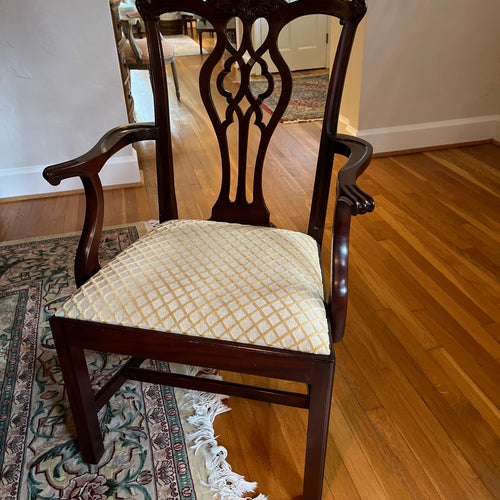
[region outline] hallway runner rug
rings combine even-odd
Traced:
[[[323,73],[308,75],[293,75],[293,88],[290,102],[283,115],[280,122],[285,123],[296,123],[322,120],[328,86],[329,76],[326,71]],[[274,79],[275,88],[271,96],[267,98],[262,106],[263,109],[272,114],[277,104],[279,95],[281,91],[281,81],[278,77]],[[255,96],[266,91],[267,87],[267,80],[263,79],[254,79],[250,84],[252,92]]]
[[[64,235],[0,244],[0,499],[5,500],[105,499],[170,500],[224,498],[237,499],[257,487],[231,471],[215,440],[212,422],[218,414],[229,409],[222,403],[222,397],[132,381],[126,382],[101,411],[100,418],[105,439],[105,453],[98,465],[85,464],[79,457],[72,416],[68,406],[48,319],[75,289],[72,268],[79,235]],[[99,253],[103,264],[129,245],[147,230],[145,223],[104,230]],[[89,351],[87,357],[96,390],[127,357]],[[150,361],[150,367],[165,371],[171,369],[167,363]],[[189,445],[193,440],[199,449],[195,456]],[[188,372],[192,374],[198,371],[191,367]]]
[[[198,43],[187,35],[171,35],[163,37],[174,46],[174,52],[176,57],[187,56],[200,55],[200,47]],[[208,52],[203,48],[203,54],[208,54]]]

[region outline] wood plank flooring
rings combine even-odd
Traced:
[[[349,315],[345,340],[336,347],[337,363],[324,491],[324,499],[500,499],[500,345],[500,216],[500,149],[492,143],[375,159],[360,181],[360,186],[376,198],[376,212],[352,219]],[[300,499],[305,439],[306,411],[231,398],[232,411],[219,416],[215,424],[220,443],[227,447],[232,468],[259,484],[258,490],[275,500]],[[181,218],[206,218],[217,193],[217,151],[197,97],[194,74],[201,57],[178,58],[182,102],[173,101],[171,109],[178,171],[176,180]],[[266,197],[276,226],[305,231],[314,164],[315,142],[319,134],[319,123],[281,125],[269,153]],[[84,200],[80,194],[0,204],[0,240],[8,240],[80,230]],[[138,146],[145,180],[145,186],[106,191],[106,226],[156,218],[152,144]],[[327,243],[324,250],[325,263],[329,260]],[[184,146],[190,155],[180,155]]]

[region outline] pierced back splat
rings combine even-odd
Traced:
[[[277,36],[273,39],[272,32],[278,33],[280,27],[270,21],[270,33],[264,46],[254,48],[252,38],[252,27],[255,19],[248,19],[243,25],[241,41],[237,50],[224,35],[224,26],[221,22],[221,32],[217,29],[217,43],[214,50],[202,68],[200,79],[201,94],[218,139],[222,165],[222,183],[220,193],[212,212],[212,218],[216,220],[233,221],[264,225],[269,223],[269,212],[264,201],[262,179],[265,156],[274,131],[290,99],[292,87],[292,75],[276,46]],[[275,77],[269,72],[268,65],[262,56],[267,50],[279,71],[279,77],[283,83],[277,106],[271,118],[265,124],[261,104],[273,93]],[[238,125],[237,172],[236,195],[233,201],[230,198],[231,168],[228,144],[228,128],[236,120]],[[253,171],[252,202],[247,201],[247,171],[249,167],[248,143],[251,126],[257,127],[260,134]],[[217,90],[227,101],[224,117],[219,114],[213,103],[210,82],[212,76],[226,50],[231,55],[226,59],[223,69],[216,76]],[[236,94],[225,89],[224,82],[234,66],[238,65],[240,72],[240,85]],[[267,83],[267,88],[258,95],[254,95],[250,86],[250,73],[259,73]]]

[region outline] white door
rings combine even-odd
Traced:
[[[278,43],[282,54],[286,61],[292,71],[322,68],[327,67],[328,55],[328,16],[322,15],[310,15],[295,20],[290,23],[284,28],[280,34]],[[258,20],[255,25],[254,30],[254,35],[256,46],[263,42],[268,31],[268,27],[265,21]],[[271,62],[267,54],[265,58],[269,65],[271,72],[276,72],[276,67]]]

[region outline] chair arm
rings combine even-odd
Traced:
[[[98,248],[102,231],[104,210],[102,186],[98,174],[108,159],[119,150],[132,143],[144,140],[158,139],[158,129],[152,122],[142,124],[133,124],[113,129],[104,135],[90,151],[75,159],[44,168],[43,177],[53,185],[59,185],[62,179],[80,176],[85,190],[86,207],[84,224],[75,259],[75,278],[77,286],[80,286],[99,270]]]
[[[340,135],[336,135],[333,140],[335,152],[348,157],[347,161],[338,173],[337,182],[337,194],[332,239],[331,282],[331,301],[330,310],[333,333],[333,339],[335,343],[341,341],[344,335],[347,311],[349,243],[351,216],[374,211],[374,201],[372,197],[362,191],[356,184],[356,180],[370,163],[372,152],[372,146],[364,140],[355,137]]]
[[[374,201],[372,197],[362,191],[356,184],[356,180],[369,165],[373,151],[372,147],[368,142],[356,137],[345,135],[337,134],[333,140],[334,152],[349,158],[338,174],[337,183],[337,199],[344,201],[351,206],[351,215],[355,215],[373,211],[374,207]]]
[[[73,177],[91,177],[98,174],[108,159],[125,146],[143,140],[153,140],[158,138],[158,130],[153,123],[142,123],[140,124],[131,124],[113,129],[104,135],[91,150],[75,159],[46,167],[43,172],[44,178],[51,184],[55,186],[60,184],[61,180]]]

